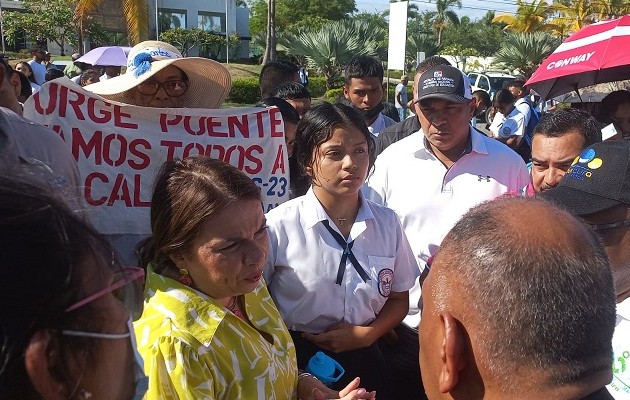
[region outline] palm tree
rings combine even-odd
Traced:
[[[415,60],[418,52],[425,52],[425,56],[429,57],[437,54],[439,49],[437,45],[435,36],[433,34],[422,33],[413,35],[408,36],[406,46],[406,56],[407,60]]]
[[[126,21],[129,40],[132,44],[136,44],[148,38],[148,9],[146,0],[120,0],[122,4],[122,11]],[[78,0],[75,10],[75,15],[80,24],[80,30],[82,30],[84,21],[86,21],[90,14],[94,13],[104,0]]]
[[[593,0],[593,6],[596,11],[598,20],[617,18],[630,13],[630,3],[626,0]]]
[[[502,23],[506,24],[504,29],[519,32],[534,32],[539,30],[548,28],[546,22],[549,15],[552,10],[547,2],[543,0],[533,0],[530,4],[524,0],[517,0],[518,9],[515,16],[508,14],[500,14],[494,17],[492,21],[494,23]]]
[[[595,22],[594,15],[596,10],[592,0],[572,0],[572,2],[568,5],[558,2],[552,4],[551,9],[560,15],[551,20],[550,25],[550,30],[564,38],[572,33],[577,31],[585,26]]]
[[[332,88],[335,80],[341,73],[348,61],[355,55],[365,55],[374,56],[378,53],[379,47],[385,35],[383,30],[360,20],[351,20],[330,21],[317,29],[305,27],[292,32],[285,32],[278,37],[278,48],[290,55],[305,58],[309,67],[316,70],[326,78],[327,89]]]
[[[545,32],[537,31],[539,32],[528,33],[520,32],[508,34],[495,56],[494,63],[505,69],[512,71],[516,71],[525,77],[529,77],[549,54],[560,44],[560,40]]]
[[[442,43],[442,33],[449,23],[459,24],[459,19],[456,13],[451,9],[454,5],[460,10],[462,6],[462,0],[436,0],[436,11],[431,13],[434,28],[437,35],[437,47],[440,47]]]
[[[265,49],[262,61],[263,65],[267,63],[276,59],[276,41],[277,43],[275,24],[275,12],[276,4],[275,0],[268,0],[267,20],[266,43]]]

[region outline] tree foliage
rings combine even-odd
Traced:
[[[278,32],[308,27],[317,29],[327,22],[345,19],[350,17],[350,14],[357,10],[355,0],[338,0],[334,1],[326,0],[275,0],[275,22]],[[250,23],[250,31],[251,35],[266,31],[268,7],[267,0],[250,0],[250,7],[251,12]]]
[[[125,19],[127,26],[127,30],[128,36],[132,44],[136,44],[148,38],[148,23],[149,19],[147,1],[145,0],[121,0],[122,13]],[[76,17],[79,21],[83,21],[91,15],[98,12],[98,8],[102,3],[103,0],[78,0],[74,9]]]
[[[28,37],[37,41],[52,41],[59,46],[63,54],[66,44],[70,44],[76,47],[79,40],[78,33],[88,36],[101,37],[103,33],[101,27],[90,18],[80,22],[74,15],[76,0],[49,0],[45,2],[38,0],[22,0],[25,12],[17,11],[2,12],[7,43],[14,45],[21,32],[27,33]]]
[[[443,48],[459,49],[470,48],[475,49],[478,55],[486,57],[495,55],[500,43],[504,40],[506,35],[499,24],[494,24],[491,22],[495,14],[491,11],[482,18],[477,21],[470,21],[470,19],[463,17],[459,24],[450,26],[444,33]],[[474,54],[447,53],[444,49],[445,54],[468,55]]]
[[[240,40],[239,36],[234,33],[229,35],[229,43],[224,35],[206,31],[199,28],[184,29],[180,28],[166,30],[160,34],[160,40],[171,44],[179,49],[185,58],[195,46],[199,46],[200,56],[206,56],[214,59],[218,59],[220,52],[225,48],[226,44],[231,48],[239,44]]]
[[[510,71],[516,71],[523,76],[528,77],[533,73],[546,57],[550,55],[553,51],[560,43],[559,39],[545,32],[536,32],[530,33],[518,32],[508,34],[506,38],[497,52],[494,63]]]
[[[354,20],[328,22],[318,29],[300,28],[295,32],[285,32],[278,37],[278,48],[290,55],[301,56],[305,58],[310,68],[316,70],[326,78],[326,86],[329,90],[334,84],[335,78],[339,77],[348,61],[355,55],[363,55],[376,56],[383,39],[385,32],[370,25],[364,21]]]
[[[516,15],[504,14],[497,15],[493,20],[493,22],[506,24],[504,29],[517,32],[533,32],[550,28],[546,22],[554,9],[544,0],[534,0],[530,3],[525,0],[517,0],[517,10]]]

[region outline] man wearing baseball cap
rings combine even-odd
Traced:
[[[424,277],[432,259],[446,234],[471,207],[507,193],[519,193],[529,183],[529,175],[522,159],[505,145],[485,136],[471,127],[470,122],[476,105],[472,95],[470,82],[465,74],[453,66],[437,65],[423,72],[417,83],[418,116],[421,129],[386,148],[377,158],[373,174],[369,179],[363,193],[370,199],[393,209],[399,216]],[[415,378],[400,365],[418,364],[417,343],[417,328],[420,318],[420,282],[410,292],[410,309],[403,325],[397,329],[400,347],[389,352],[401,353],[395,357],[408,360],[397,365],[391,365],[392,375],[408,382]],[[419,398],[417,394],[413,394],[403,398]]]
[[[586,148],[575,160],[557,187],[544,192],[542,196],[561,205],[574,215],[579,216],[595,230],[601,237],[610,261],[614,279],[617,299],[617,322],[613,339],[614,362],[613,367],[613,380],[607,388],[616,399],[630,399],[630,329],[630,141],[605,141]]]

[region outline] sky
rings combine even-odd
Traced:
[[[462,9],[454,9],[459,16],[467,16],[474,20],[483,17],[488,10],[494,10],[496,14],[505,13],[514,13],[517,7],[516,0],[462,0]],[[389,0],[356,0],[356,6],[359,12],[378,12],[383,11],[389,8]],[[416,4],[421,11],[425,10],[430,11],[435,10],[435,0],[411,0],[411,3]]]

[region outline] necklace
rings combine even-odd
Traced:
[[[238,296],[234,296],[230,302],[227,307],[233,314],[241,319],[245,320],[245,316],[241,311],[238,306]]]

